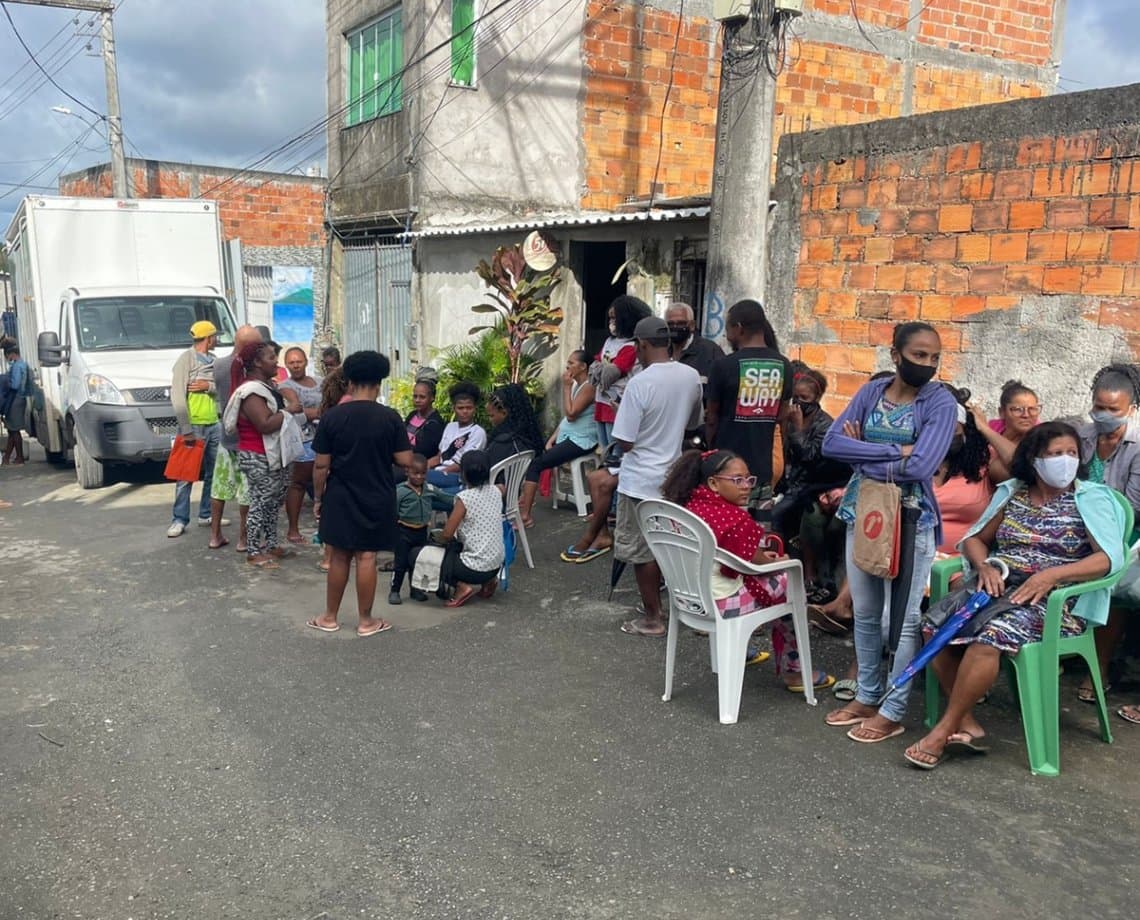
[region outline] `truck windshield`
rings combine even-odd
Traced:
[[[225,303],[220,298],[188,296],[134,296],[129,297],[91,298],[77,300],[75,306],[77,337],[80,350],[88,351],[180,348],[192,344],[190,328],[197,321],[208,320],[218,329],[218,346],[233,345],[234,327]]]

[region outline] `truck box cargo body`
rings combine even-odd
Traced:
[[[170,397],[171,371],[180,353],[191,345],[190,326],[198,320],[210,320],[218,330],[219,354],[233,346],[234,320],[225,296],[221,231],[216,204],[208,201],[87,199],[31,196],[22,203],[7,232],[22,355],[28,362],[40,391],[31,402],[29,429],[53,461],[61,462],[73,448],[79,484],[89,488],[103,484],[103,465],[165,459],[177,427]]]

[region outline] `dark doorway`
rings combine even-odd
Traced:
[[[624,241],[610,242],[582,242],[572,241],[570,245],[571,266],[581,286],[585,311],[584,334],[584,347],[592,357],[598,353],[608,334],[607,312],[610,304],[616,297],[626,292],[626,272],[623,270],[616,284],[612,283],[615,274],[626,260],[626,245]]]

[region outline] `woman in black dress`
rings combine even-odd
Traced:
[[[371,616],[377,581],[376,551],[395,549],[397,516],[393,464],[407,467],[412,461],[412,453],[403,421],[395,411],[376,402],[382,380],[389,375],[390,364],[386,357],[374,351],[361,351],[348,356],[342,367],[352,392],[352,399],[325,413],[313,444],[316,455],[314,470],[315,507],[321,541],[331,548],[325,613],[306,622],[309,627],[330,633],[339,629],[337,618],[353,558],[356,562],[356,585],[359,613],[358,636],[367,637],[391,628],[390,622]]]

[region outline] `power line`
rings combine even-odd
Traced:
[[[294,137],[287,140],[253,162],[203,193],[199,197],[214,193],[225,186],[241,180],[242,176],[257,170],[259,166],[270,162],[291,148],[308,141],[314,134],[325,131],[328,125],[340,117],[369,93],[375,92],[375,87],[357,96],[348,98],[345,104],[339,107]],[[403,66],[390,80],[394,88],[407,72],[452,44],[456,36],[450,35],[446,40],[442,41]],[[517,0],[501,0],[473,21],[473,26],[490,18],[497,12]],[[404,89],[410,94],[425,85],[428,77]]]
[[[659,140],[655,166],[649,192],[649,208],[652,209],[657,189],[657,181],[661,164],[665,131],[665,121],[666,111],[674,84],[677,50],[684,17],[684,0],[680,0],[677,23],[671,54],[669,76],[659,118]]]
[[[51,44],[55,42],[68,28],[71,25],[78,22],[79,17],[75,17],[74,19],[67,22],[36,51],[36,55],[43,55]],[[20,66],[0,82],[0,89],[3,89],[23,71],[31,65],[31,60],[25,60]]]
[[[4,103],[6,107],[0,114],[0,122],[10,116],[39,91],[48,82],[33,71],[20,86],[25,86],[33,81],[36,81],[20,94],[19,98],[12,101],[5,99]],[[59,60],[58,66],[54,67],[53,73],[59,74],[69,64],[84,51],[85,46],[81,38],[76,46],[72,46],[72,49],[61,49],[61,54],[66,54],[68,50],[71,50],[70,56],[63,60]],[[51,67],[57,62],[49,59],[47,66]],[[20,92],[18,87],[11,95],[15,95]]]
[[[16,38],[31,60],[52,85],[69,99],[79,105],[93,115],[99,118],[106,117],[64,89],[40,63],[21,35],[13,20],[7,4],[0,0],[0,6]]]
[[[42,189],[46,187],[33,185],[39,179],[49,171],[53,165],[61,160],[70,153],[74,155],[72,148],[79,148],[88,135],[98,127],[97,123],[88,126],[77,136],[53,157],[42,166],[20,183],[3,183],[12,186],[10,190],[0,195],[0,202],[20,190],[26,188],[36,188]]]

